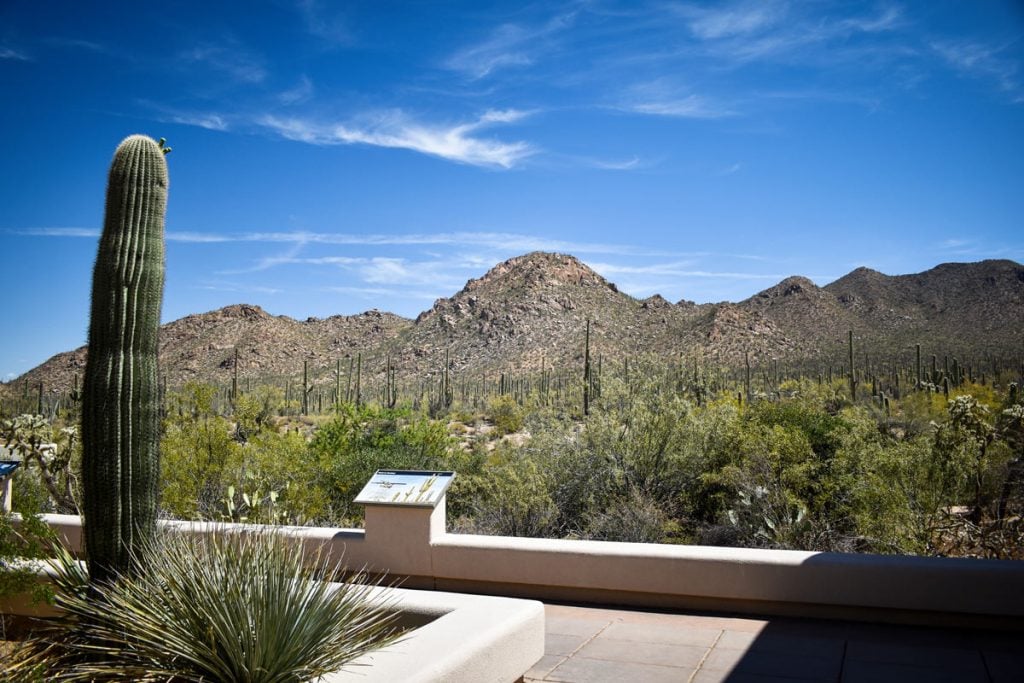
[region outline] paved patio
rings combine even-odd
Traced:
[[[526,675],[524,680],[590,683],[676,683],[818,681],[844,682],[987,682],[1024,681],[1024,632],[963,630],[791,618],[749,618],[693,613],[669,613],[546,604],[546,654]]]

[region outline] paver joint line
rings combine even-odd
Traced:
[[[719,634],[711,645],[706,651],[701,659],[698,663],[696,668],[689,678],[687,683],[692,683],[702,668],[704,663],[722,638],[724,634],[724,630],[719,630]]]
[[[574,650],[570,654],[566,655],[549,671],[545,674],[544,679],[548,679],[555,671],[569,660],[573,658],[580,650],[606,630],[615,621],[621,621],[621,617],[611,621],[609,621],[598,631],[588,639],[583,642]]]

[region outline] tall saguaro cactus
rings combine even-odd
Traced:
[[[168,174],[163,145],[137,134],[124,140],[117,148],[109,171],[104,222],[93,277],[87,363],[82,396],[82,469],[84,528],[90,575],[93,581],[107,581],[117,572],[131,571],[132,550],[155,532],[159,469],[159,440],[158,333],[164,281],[164,223],[168,186]]]

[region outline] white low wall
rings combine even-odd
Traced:
[[[681,607],[775,614],[846,617],[919,622],[1024,619],[1024,562],[1012,561],[872,555],[464,535],[445,533],[445,500],[434,509],[371,505],[366,508],[366,529],[294,528],[289,530],[310,545],[326,544],[335,559],[343,555],[348,566],[405,578],[405,587],[474,592],[578,602],[633,604],[666,608]],[[80,549],[80,523],[77,517],[49,515],[48,520],[65,534],[71,548]]]

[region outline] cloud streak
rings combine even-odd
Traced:
[[[31,57],[27,53],[5,46],[0,48],[0,60],[31,61]]]
[[[519,233],[493,232],[455,232],[388,234],[362,233],[338,233],[303,231],[257,232],[211,232],[168,230],[165,234],[166,241],[185,244],[258,243],[303,245],[312,244],[351,246],[456,246],[494,250],[518,254],[535,251],[544,251],[574,254],[612,254],[632,256],[665,256],[668,252],[629,244],[562,240]],[[98,238],[101,231],[96,228],[74,227],[39,227],[8,231],[16,235],[43,237]],[[322,257],[330,259],[341,259],[349,257]],[[477,260],[477,266],[487,260]]]
[[[692,268],[693,261],[652,264],[637,266],[588,262],[588,265],[604,277],[609,278],[616,275],[647,276],[670,276],[684,278],[703,278],[741,280],[769,280],[776,281],[784,279],[785,275],[748,272],[698,270]]]
[[[183,51],[178,54],[178,59],[183,62],[195,64],[204,64],[212,69],[228,76],[238,82],[246,84],[259,84],[267,78],[267,71],[261,59],[234,44],[226,45],[209,45],[199,45]]]
[[[449,57],[444,63],[445,68],[461,73],[474,81],[482,79],[499,70],[511,67],[523,67],[533,65],[540,54],[553,48],[553,38],[573,25],[577,12],[571,12],[555,16],[540,26],[526,27],[516,24],[504,24],[495,29],[488,38],[476,44],[463,48]]]
[[[628,112],[665,117],[700,119],[713,119],[734,116],[736,112],[709,97],[688,92],[687,88],[676,83],[667,77],[636,84],[629,88],[622,101],[616,108]]]
[[[351,43],[354,37],[344,17],[336,14],[332,15],[325,7],[325,3],[314,0],[300,0],[296,5],[308,33],[332,45],[345,45]],[[331,5],[335,7],[339,5]]]
[[[313,84],[310,78],[306,75],[302,75],[298,83],[293,87],[280,93],[277,97],[281,103],[289,106],[303,103],[307,101],[312,97],[314,90]]]
[[[950,66],[959,73],[967,76],[995,82],[999,89],[1010,95],[1015,103],[1024,103],[1024,90],[1018,77],[1019,63],[1003,55],[1004,48],[973,41],[936,41],[931,43],[932,49]]]
[[[510,169],[538,151],[535,147],[524,141],[508,142],[478,136],[481,130],[493,126],[514,123],[528,116],[527,112],[515,110],[488,110],[473,121],[448,125],[417,121],[400,110],[390,110],[360,117],[353,121],[342,123],[318,123],[304,118],[267,115],[258,120],[259,125],[287,139],[318,145],[346,145],[357,144],[409,150],[459,163],[482,167]]]
[[[829,43],[844,41],[856,35],[880,34],[898,28],[902,23],[902,11],[895,5],[884,6],[874,15],[837,18],[806,15],[787,3],[775,1],[761,2],[747,1],[701,7],[685,4],[674,7],[672,12],[682,19],[695,41],[696,54],[713,57],[723,63],[741,64],[753,61],[773,61],[793,58],[795,54],[810,48],[819,48]],[[835,51],[825,53],[817,52],[816,56],[825,59],[836,59],[842,53]]]

